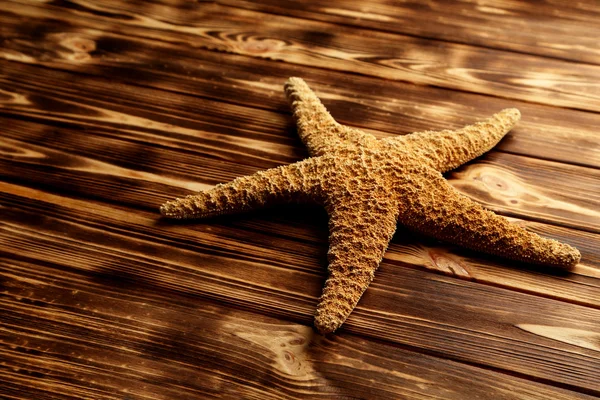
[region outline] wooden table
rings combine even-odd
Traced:
[[[596,1],[462,1],[399,2],[380,0],[296,1],[72,0],[35,1],[0,1],[0,397],[8,399],[286,399],[309,398],[352,399],[588,399],[600,395],[600,6]],[[533,231],[578,246],[584,258],[570,274],[522,265],[458,248],[415,235],[400,227],[369,290],[340,331],[322,338],[312,329],[312,315],[326,275],[327,219],[323,209],[292,206],[198,222],[176,223],[159,218],[160,203],[263,169],[291,163],[308,156],[297,135],[281,86],[290,75],[304,77],[339,121],[383,137],[430,129],[459,128],[509,106],[521,109],[523,120],[492,152],[446,175],[452,185],[464,194]]]

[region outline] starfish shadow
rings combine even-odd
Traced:
[[[399,226],[391,245],[408,246],[417,246],[426,249],[427,254],[431,260],[423,260],[423,263],[429,261],[433,266],[417,265],[415,267],[435,273],[467,280],[478,281],[476,271],[478,265],[490,265],[507,270],[507,274],[512,270],[558,277],[566,277],[572,275],[573,268],[531,264],[516,260],[510,260],[446,243]],[[406,265],[408,263],[388,261],[389,264]],[[458,264],[456,268],[449,267],[445,268],[443,264]]]

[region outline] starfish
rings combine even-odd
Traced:
[[[495,146],[520,118],[520,112],[514,108],[501,111],[485,121],[456,130],[426,131],[378,140],[372,135],[335,121],[315,94],[301,78],[290,78],[283,87],[293,110],[299,134],[311,157],[295,163],[270,169],[236,179],[203,192],[163,204],[160,210],[163,216],[174,218],[202,218],[245,211],[277,203],[296,202],[312,202],[324,205],[329,217],[328,276],[315,313],[315,326],[323,334],[333,332],[344,323],[371,282],[399,222],[410,229],[464,247],[514,260],[557,267],[568,268],[580,262],[580,254],[577,249],[552,239],[543,238],[511,223],[457,192],[441,175],[483,154]]]

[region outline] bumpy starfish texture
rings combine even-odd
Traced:
[[[294,113],[299,135],[309,150],[311,157],[293,164],[258,172],[215,187],[207,191],[165,203],[161,208],[163,216],[175,218],[200,218],[243,211],[283,202],[315,202],[324,206],[329,216],[330,245],[328,254],[329,274],[315,314],[315,325],[321,333],[333,332],[343,324],[370,283],[399,222],[410,229],[471,249],[515,260],[558,267],[571,267],[580,261],[579,251],[569,245],[531,233],[484,208],[458,193],[442,176],[442,172],[453,169],[491,149],[520,120],[518,109],[506,109],[486,120],[457,130],[427,131],[378,140],[374,136],[336,122],[302,79],[291,77],[285,85],[285,91]]]

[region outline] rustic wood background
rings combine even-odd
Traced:
[[[286,399],[309,398],[354,399],[586,399],[600,396],[600,4],[596,0],[482,1],[303,0],[220,1],[162,0],[0,0],[0,395],[2,399]],[[339,333],[322,338],[312,329],[312,315],[325,278],[327,234],[325,211],[309,207],[287,207],[200,222],[175,223],[159,219],[158,207],[163,201],[264,169],[300,160],[308,155],[298,138],[281,87],[288,76],[304,77],[340,122],[362,128],[381,137],[428,129],[458,128],[506,107],[519,107],[524,119],[492,152],[447,175],[457,190],[536,232],[578,246],[584,258],[571,274],[509,262],[453,247],[399,229],[370,289]]]

